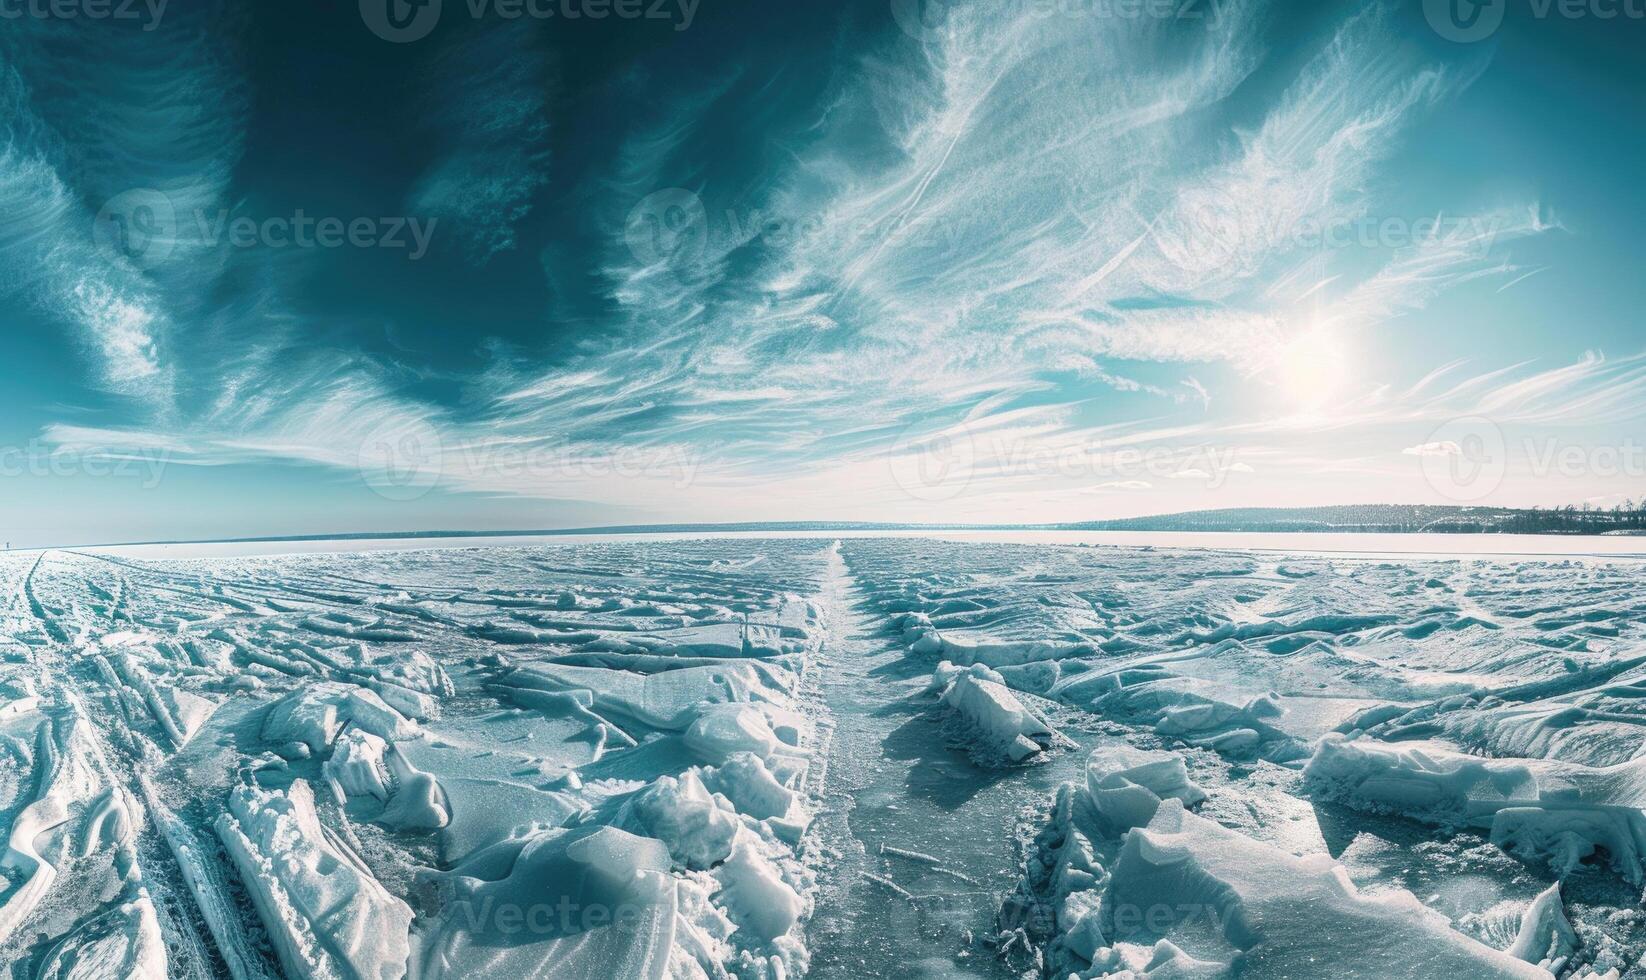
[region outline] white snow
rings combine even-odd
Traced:
[[[1128,834],[1113,867],[1099,913],[1116,940],[1165,932],[1188,951],[1204,950],[1203,961],[1228,963],[1247,976],[1309,976],[1327,960],[1335,977],[1453,980],[1459,976],[1547,978],[1547,972],[1456,933],[1445,918],[1424,906],[1408,891],[1361,894],[1340,866],[1322,856],[1297,858],[1185,811],[1179,801],[1164,802],[1151,823]],[[1099,949],[1093,965],[1101,976],[1111,955]]]
[[[384,888],[345,841],[321,824],[309,785],[300,779],[284,791],[265,791],[244,785],[229,796],[229,810],[215,823],[218,834],[237,867],[286,970],[292,975],[335,980],[391,980],[405,976],[410,950],[411,908]]]
[[[1150,823],[1163,800],[1174,799],[1190,807],[1205,801],[1207,794],[1190,780],[1182,757],[1171,752],[1137,750],[1126,745],[1094,750],[1087,764],[1085,792],[1094,810],[1110,831],[1119,832]]]
[[[1080,535],[1025,544],[957,533],[950,540],[891,534],[830,543],[805,536],[545,541],[156,561],[141,551],[0,556],[0,968],[37,977],[289,977],[794,978],[813,968],[818,935],[863,937],[863,949],[943,950],[950,959],[910,962],[911,977],[957,965],[1047,976],[1627,977],[1646,953],[1646,713],[1646,615],[1636,563],[1618,560],[1432,558],[1093,547]],[[842,651],[877,648],[887,662],[862,674],[885,725],[838,757],[833,751]],[[882,913],[814,922],[824,897],[863,887]],[[856,858],[817,836],[843,821],[864,845]],[[1016,882],[996,916],[966,917]],[[995,786],[1011,812],[972,805]],[[823,623],[860,622],[846,644]]]
[[[934,674],[933,687],[940,690],[939,700],[953,712],[961,738],[972,746],[974,758],[982,764],[999,765],[1021,763],[1039,754],[1057,742],[1057,735],[1044,719],[1024,705],[1005,684],[1001,675],[980,664],[964,671],[945,661]]]
[[[1573,871],[1602,848],[1615,869],[1634,885],[1646,883],[1642,859],[1646,845],[1646,757],[1604,769],[1544,760],[1490,760],[1433,747],[1390,745],[1331,734],[1321,740],[1305,772],[1315,795],[1365,809],[1398,814],[1451,827],[1473,826],[1489,830],[1492,841],[1527,858],[1547,858],[1562,875]]]

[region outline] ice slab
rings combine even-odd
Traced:
[[[1113,866],[1100,911],[1106,934],[1128,942],[1168,939],[1206,961],[1231,963],[1242,976],[1303,977],[1320,975],[1323,964],[1337,978],[1455,980],[1459,977],[1503,977],[1548,980],[1549,972],[1479,943],[1452,929],[1448,920],[1402,890],[1369,895],[1358,891],[1341,867],[1323,856],[1295,857],[1185,811],[1178,801],[1167,801],[1148,825],[1130,832]]]
[[[284,791],[263,790],[249,785],[238,788],[229,796],[229,811],[218,818],[216,829],[258,911],[283,966],[292,976],[330,980],[399,980],[409,969],[411,910],[405,903],[388,892],[339,838],[320,822],[309,784],[300,780]]]

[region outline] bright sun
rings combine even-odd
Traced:
[[[1276,377],[1288,402],[1303,411],[1317,411],[1339,396],[1350,372],[1346,347],[1341,334],[1316,326],[1291,339],[1281,351],[1277,361]]]

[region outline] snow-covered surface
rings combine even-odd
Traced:
[[[820,530],[766,531],[651,531],[643,532],[360,539],[356,538],[116,545],[81,548],[81,552],[149,560],[218,558],[381,551],[461,550],[483,547],[542,547],[554,544],[576,545],[659,542],[858,539],[865,540],[918,538],[953,542],[1292,552],[1301,554],[1398,555],[1446,558],[1461,556],[1496,556],[1515,557],[1578,556],[1646,559],[1646,544],[1637,538],[1612,535],[1442,534],[1084,531],[1030,530],[883,530],[871,529],[847,532]]]
[[[1643,975],[1646,869],[1646,614],[1637,562],[1576,557],[1456,559],[1121,547],[890,535],[830,539],[792,537],[567,541],[159,559],[134,550],[0,555],[0,963],[11,977],[716,977],[957,976],[1505,977]]]
[[[933,674],[932,690],[938,692],[939,700],[951,713],[951,737],[970,745],[972,758],[981,766],[990,767],[1023,763],[1057,744],[1059,737],[1052,726],[1014,694],[1001,674],[980,662],[964,669],[944,660]]]

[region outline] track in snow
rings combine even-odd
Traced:
[[[130,920],[121,957],[153,965],[135,902],[151,903],[167,970],[179,976],[376,972],[597,975],[600,961],[761,975],[1014,977],[1060,947],[1059,892],[1035,890],[1034,866],[1064,834],[1053,800],[1064,781],[1081,784],[1089,752],[1121,745],[1172,754],[1209,794],[1194,813],[1281,856],[1321,855],[1370,892],[1408,891],[1445,916],[1465,960],[1506,948],[1528,903],[1557,880],[1579,943],[1557,969],[1632,969],[1646,945],[1646,924],[1624,842],[1537,834],[1570,801],[1625,822],[1643,817],[1632,767],[1643,753],[1646,603],[1633,565],[1598,562],[1363,560],[900,540],[670,542],[152,562],[68,553],[0,556],[0,845],[30,812],[54,820],[25,839],[60,871],[42,891],[13,868],[0,900],[22,923],[0,942],[0,959],[20,978]],[[487,845],[523,840],[518,881],[562,880],[576,840],[595,831],[602,858],[666,889],[628,895],[669,949],[600,929],[498,937],[467,861]],[[928,688],[942,660],[973,665],[1073,741],[1022,766],[983,768]],[[1428,813],[1385,813],[1353,767],[1376,762],[1408,781],[1427,779],[1411,748],[1446,770],[1482,764],[1523,803],[1500,825],[1457,826]],[[1091,831],[1095,896],[1122,863],[1118,838]],[[1325,782],[1304,776],[1322,741],[1359,727]],[[346,886],[325,913],[302,866],[345,868]],[[1236,952],[1172,925],[1164,933],[1206,959]],[[1115,958],[1160,936],[1105,927]],[[255,874],[225,850],[236,832],[253,841]],[[279,822],[303,804],[312,789],[313,824]]]

